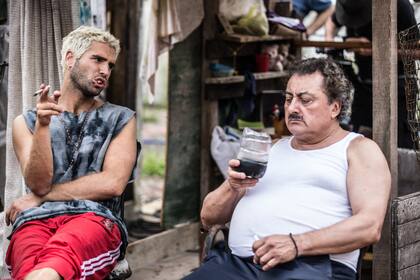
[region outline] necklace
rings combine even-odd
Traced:
[[[96,102],[94,101],[90,107],[87,111],[80,128],[76,143],[72,146],[72,150],[71,154],[72,154],[68,169],[69,169],[73,168],[80,146],[84,136],[84,128],[92,110]],[[59,120],[62,124],[64,128],[66,135],[66,144],[70,145],[72,141],[72,137],[70,131],[70,130],[66,125],[64,120],[63,119],[61,113],[58,117]]]

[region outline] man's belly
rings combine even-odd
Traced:
[[[295,188],[291,188],[267,192],[250,190],[240,201],[236,207],[231,220],[229,238],[229,246],[234,254],[243,257],[247,257],[253,255],[252,248],[252,244],[258,239],[275,234],[297,234],[315,230],[329,226],[343,220],[351,215],[351,210],[347,202],[333,193],[321,190],[311,191],[311,189],[301,187]]]

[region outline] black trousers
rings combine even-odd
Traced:
[[[221,250],[212,250],[201,266],[191,274],[182,279],[187,280],[277,280],[328,280],[332,279],[337,280],[356,280],[356,274],[352,269],[340,263],[330,260],[327,255],[322,256],[300,257],[290,262],[282,264],[267,271],[263,271],[261,266],[257,265],[252,262],[252,258],[241,258]]]

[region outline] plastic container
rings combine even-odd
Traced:
[[[249,128],[245,128],[242,135],[240,149],[238,153],[237,158],[240,162],[240,166],[236,167],[234,170],[238,172],[244,172],[248,178],[261,178],[265,173],[268,161],[269,153],[271,146],[271,137],[267,133],[263,132],[257,132]]]

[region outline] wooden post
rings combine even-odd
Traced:
[[[392,180],[391,200],[398,196],[398,188],[397,184],[398,178],[397,130],[397,40],[397,19],[396,14],[397,4],[397,0],[372,0],[372,18],[373,38],[372,42],[373,56],[373,137],[380,147],[385,155],[391,170]],[[373,280],[391,280],[391,228],[389,208],[382,231],[382,236],[380,242],[374,246],[373,271]]]
[[[107,100],[112,103],[124,106],[136,111],[137,76],[138,52],[138,40],[139,38],[138,29],[141,12],[141,1],[131,0],[107,0],[107,10],[110,14],[111,20],[110,30],[112,34],[116,36],[120,41],[121,50],[114,70],[111,76],[109,86],[107,90]],[[126,201],[133,199],[133,185],[130,183],[127,187],[124,196]]]
[[[201,88],[202,40],[202,27],[200,26],[181,42],[177,43],[169,53],[169,82],[167,150],[164,196],[162,215],[162,223],[166,229],[180,223],[198,220],[200,208],[200,192],[199,188],[200,180],[200,128],[201,104],[200,92]]]
[[[200,209],[204,198],[212,188],[212,168],[213,166],[210,153],[211,135],[212,130],[218,123],[218,101],[206,99],[205,86],[203,82],[209,75],[209,70],[208,68],[209,64],[205,56],[208,45],[207,43],[209,39],[213,39],[215,35],[216,17],[216,12],[219,4],[219,0],[214,0],[212,1],[204,1],[204,8],[205,14],[203,22],[202,51],[202,74],[201,97],[201,106],[202,110],[201,117],[201,140],[200,163]],[[205,235],[198,232],[199,238],[198,236],[200,251],[199,257],[201,263],[201,257],[203,250]]]
[[[111,21],[110,32],[120,40],[121,50],[112,75],[111,75],[109,88],[107,90],[107,100],[116,104],[128,107],[135,110],[135,106],[137,82],[138,41],[139,36],[138,31],[141,7],[141,1],[129,0],[107,0],[107,10],[111,13]]]
[[[201,138],[201,176],[200,185],[201,201],[204,199],[205,195],[215,187],[212,184],[213,165],[210,153],[210,142],[212,129],[218,124],[218,104],[216,100],[208,100],[205,95],[205,87],[202,83],[202,91],[201,98],[202,110],[201,125],[202,129]],[[210,76],[208,67],[209,63],[204,56],[206,52],[206,41],[214,38],[216,31],[216,15],[219,3],[219,1],[204,1],[205,13],[205,17],[203,23],[203,52],[202,81],[205,81],[206,78]]]

